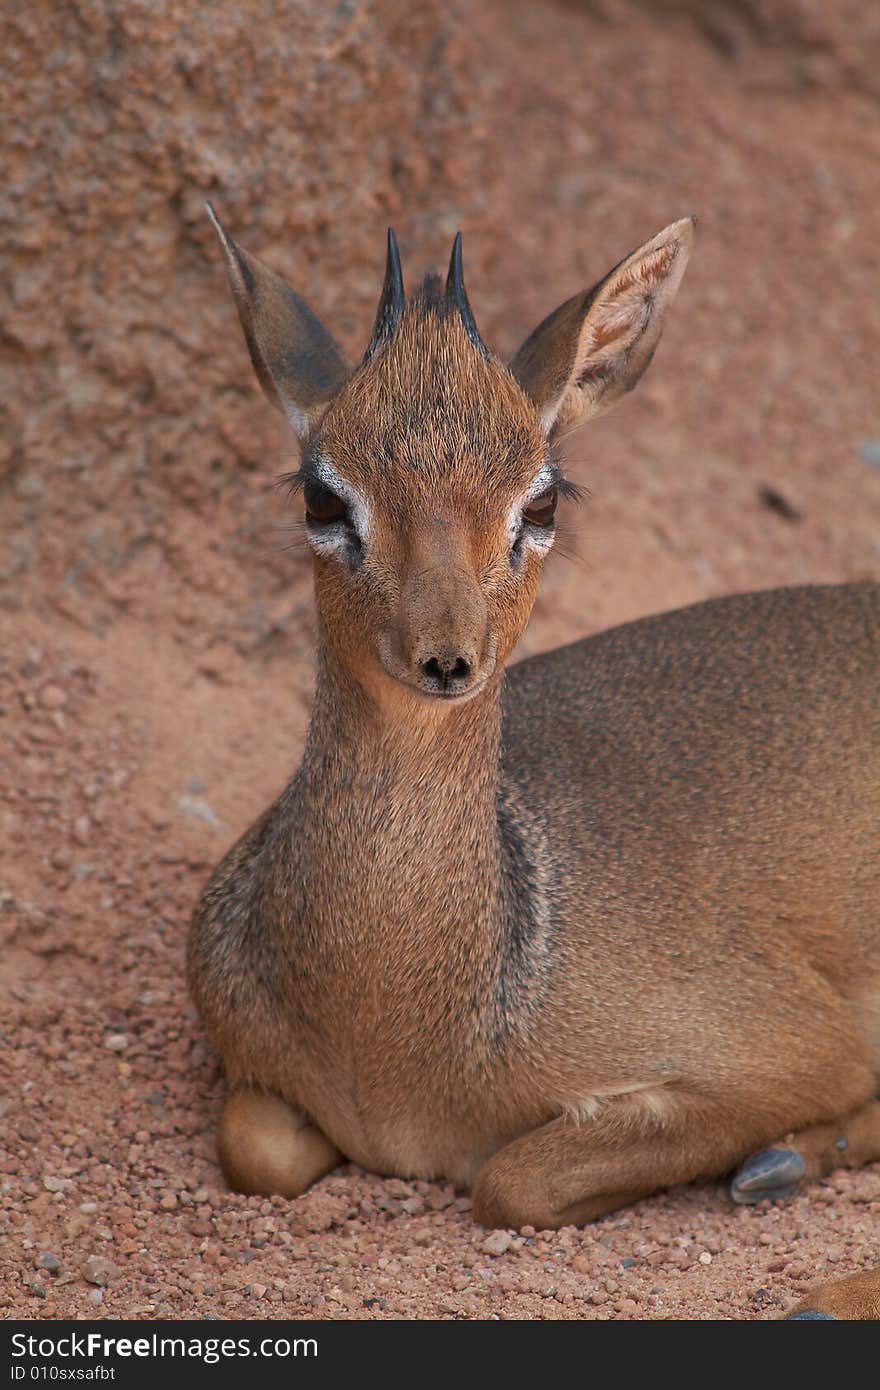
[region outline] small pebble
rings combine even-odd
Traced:
[[[57,685],[50,684],[44,687],[39,697],[40,706],[47,710],[57,710],[62,708],[67,702],[67,696],[65,691]]]
[[[73,838],[80,846],[89,843],[92,827],[91,819],[87,816],[80,816],[74,823],[72,831]]]
[[[874,467],[880,468],[880,438],[869,438],[860,442],[858,446],[858,452],[863,461]]]
[[[109,1259],[101,1256],[90,1256],[81,1264],[80,1271],[84,1279],[93,1284],[102,1286],[118,1278],[122,1272],[119,1266]]]
[[[188,817],[199,819],[216,829],[220,827],[220,822],[215,812],[208,802],[202,798],[184,794],[178,798],[178,810]]]
[[[14,485],[14,490],[17,497],[22,500],[29,501],[37,500],[43,497],[45,490],[45,485],[36,473],[28,472],[17,478]]]
[[[496,1257],[501,1256],[509,1250],[512,1242],[512,1236],[506,1231],[501,1230],[493,1232],[483,1243],[482,1248],[486,1253]]]

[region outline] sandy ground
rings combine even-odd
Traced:
[[[467,1196],[442,1186],[386,1180],[344,1166],[295,1202],[244,1199],[224,1191],[212,1142],[224,1081],[186,994],[182,965],[188,917],[201,884],[226,847],[280,789],[301,748],[311,688],[313,627],[307,561],[283,531],[288,508],[270,485],[291,460],[252,382],[215,250],[201,230],[191,235],[182,303],[166,305],[174,334],[158,399],[117,387],[116,415],[73,437],[24,430],[2,485],[4,538],[0,617],[0,1312],[24,1317],[647,1318],[774,1317],[813,1282],[880,1262],[880,1170],[835,1174],[784,1206],[735,1210],[720,1183],[663,1194],[585,1229],[492,1239],[471,1221]],[[630,617],[736,589],[880,575],[880,430],[876,386],[880,119],[876,98],[830,47],[762,44],[758,31],[712,43],[683,17],[660,27],[640,8],[497,2],[464,6],[459,61],[481,76],[467,95],[482,172],[479,186],[446,169],[460,196],[438,218],[397,208],[414,273],[441,250],[453,220],[465,225],[471,295],[485,335],[507,350],[545,313],[666,222],[690,210],[701,216],[697,254],[655,365],[633,399],[571,442],[569,472],[589,489],[589,504],[565,518],[567,558],[554,556],[522,652],[536,651]],[[353,350],[363,343],[378,282],[346,281],[344,261],[317,299]],[[205,389],[189,453],[172,397],[189,352]],[[129,398],[137,423],[154,451],[136,464],[125,415]],[[47,390],[65,368],[64,354],[38,367]],[[248,244],[268,256],[279,235],[263,239],[257,221]],[[378,261],[385,208],[369,208]],[[83,377],[69,397],[98,410]],[[35,379],[23,356],[21,390]],[[217,344],[208,366],[203,334]]]

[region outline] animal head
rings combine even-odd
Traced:
[[[544,558],[553,544],[558,497],[577,493],[565,477],[557,446],[561,434],[608,409],[637,382],[650,361],[688,260],[694,220],[678,220],[620,262],[602,281],[562,304],[530,334],[508,365],[488,350],[481,338],[464,289],[460,236],[456,237],[446,283],[431,276],[407,299],[395,236],[389,231],[386,271],[373,333],[362,361],[352,368],[315,314],[276,274],[233,242],[208,206],[223,248],[250,355],[265,394],[286,415],[301,445],[301,466],[294,478],[304,491],[306,532],[314,554],[316,595],[324,639],[353,676],[379,698],[449,705],[476,695],[499,671],[530,615]]]

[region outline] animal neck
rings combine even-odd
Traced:
[[[449,930],[468,917],[477,926],[497,922],[501,895],[497,795],[500,736],[500,679],[469,701],[447,707],[403,699],[380,701],[346,670],[332,651],[324,645],[320,653],[315,701],[303,759],[295,784],[299,871],[307,885],[311,909],[328,903],[333,927],[350,935],[362,930],[418,934],[432,925]]]

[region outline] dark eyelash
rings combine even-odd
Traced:
[[[570,502],[576,504],[580,502],[586,494],[584,489],[572,482],[565,476],[558,447],[554,446],[550,449],[547,460],[550,470],[549,486],[556,487],[561,497]]]
[[[558,490],[559,494],[568,501],[576,504],[581,502],[585,495],[585,490],[563,476],[560,476],[555,480],[554,485]]]
[[[305,467],[301,467],[296,470],[279,476],[275,484],[276,488],[286,490],[289,496],[294,496],[302,487],[309,476],[309,472]]]
[[[574,504],[582,502],[586,494],[586,490],[574,483],[563,475],[558,465],[554,469],[554,475],[550,481],[550,486],[556,487],[563,498]],[[279,476],[275,485],[278,489],[285,489],[291,497],[301,490],[310,473],[308,468],[302,466],[295,470]]]

